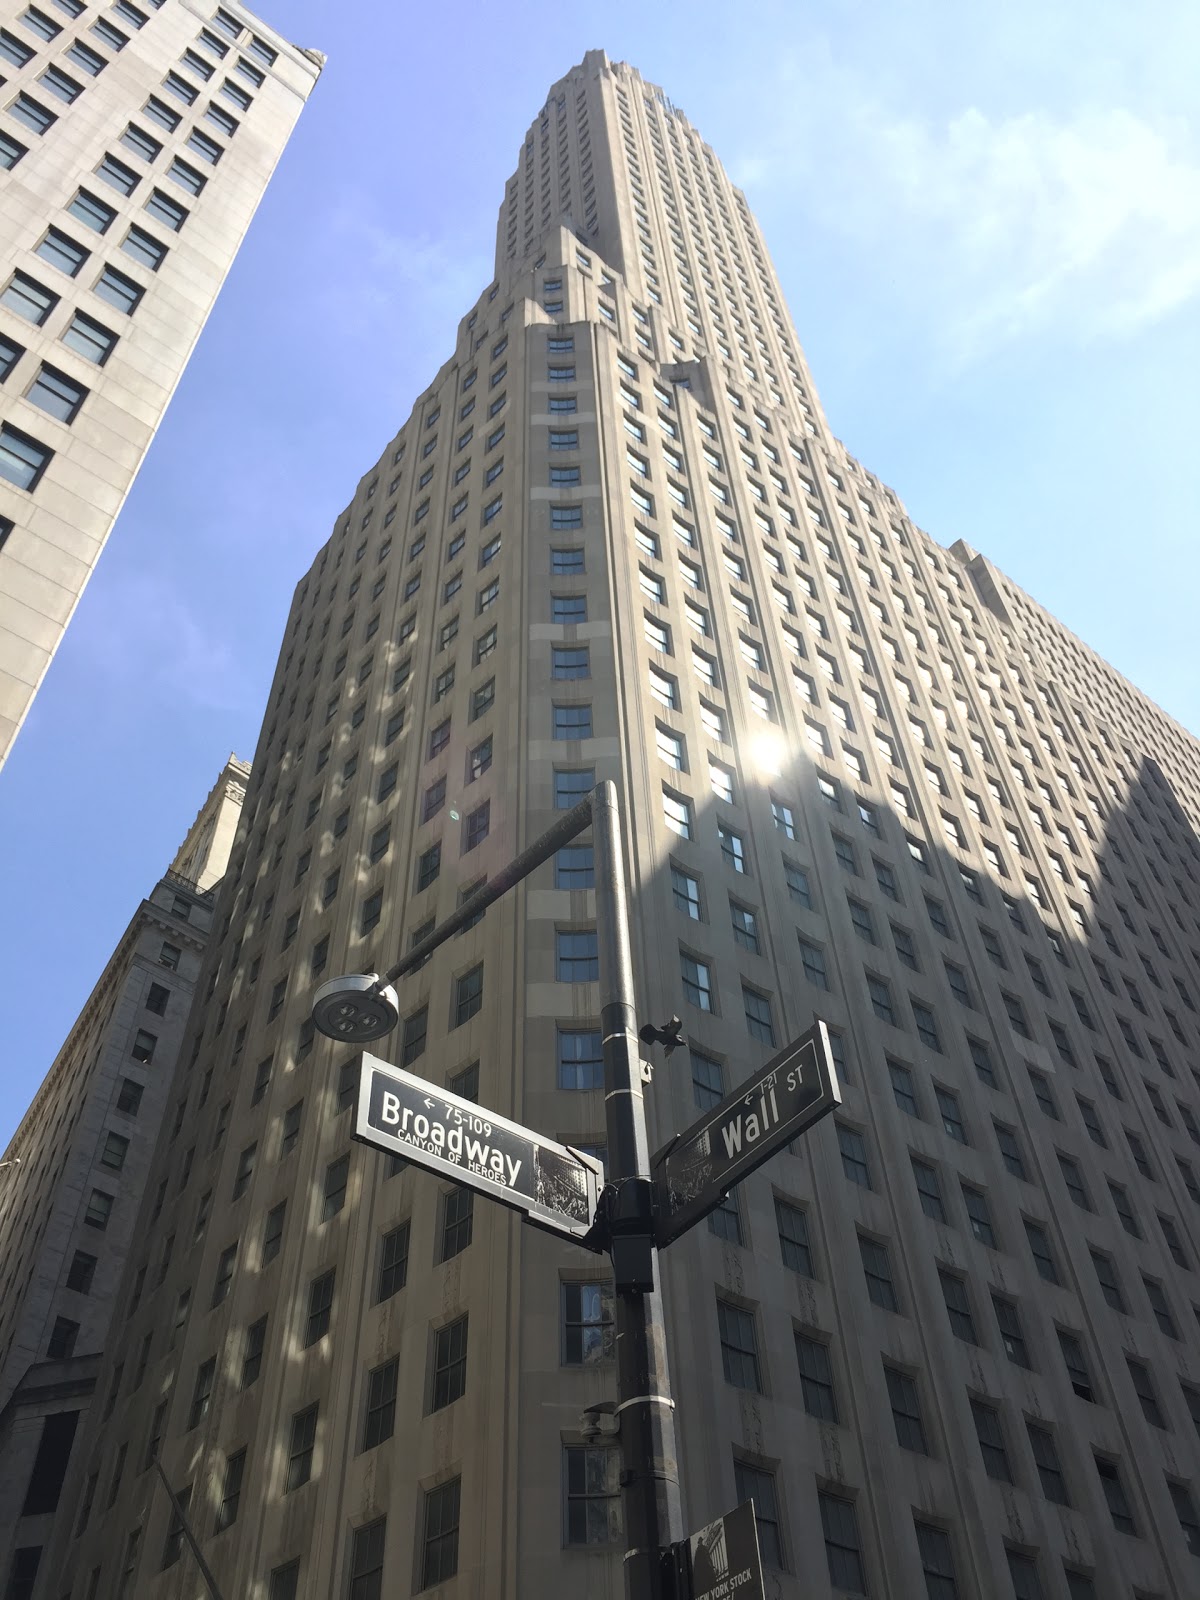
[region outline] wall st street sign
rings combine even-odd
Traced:
[[[826,1025],[818,1021],[809,1033],[785,1046],[755,1075],[660,1150],[652,1160],[652,1173],[657,1186],[656,1242],[660,1248],[673,1241],[716,1207],[729,1189],[842,1101]]]
[[[600,1162],[364,1052],[361,1058],[353,1137],[483,1193],[523,1213],[529,1222],[581,1243],[592,1226],[604,1174]]]

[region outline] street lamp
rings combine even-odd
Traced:
[[[361,1045],[386,1036],[400,1019],[395,982],[421,965],[430,953],[590,825],[593,829],[601,1027],[609,1170],[592,1232],[611,1257],[614,1272],[618,1399],[615,1407],[623,1466],[621,1477],[627,1549],[625,1565],[627,1600],[673,1600],[674,1589],[663,1556],[683,1535],[674,1408],[670,1388],[661,1294],[658,1284],[654,1205],[636,1028],[627,900],[616,786],[605,780],[385,973],[344,975],[320,986],[313,1001],[312,1020],[320,1032],[340,1042]]]

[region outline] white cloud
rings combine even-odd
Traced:
[[[375,337],[403,314],[419,347],[426,337],[436,338],[443,353],[463,311],[487,285],[492,263],[480,252],[478,237],[459,240],[449,233],[436,239],[392,230],[374,221],[379,203],[363,196],[347,198],[331,215],[321,249],[330,262],[322,277],[330,287],[323,297],[340,330],[357,337],[368,333]],[[413,327],[413,305],[420,307],[420,315]]]
[[[86,596],[73,630],[79,632],[78,649],[96,676],[109,684],[115,695],[135,697],[139,704],[150,698],[172,706],[187,705],[222,711],[245,710],[252,688],[238,655],[212,621],[197,613],[171,581],[150,571],[139,571],[103,580],[103,604],[89,604]]]
[[[1121,107],[1058,113],[1040,107],[996,116],[971,107],[947,117],[888,111],[856,78],[814,55],[803,69],[785,68],[790,112],[763,149],[751,147],[737,169],[738,182],[792,196],[798,212],[879,259],[881,293],[895,294],[927,322],[946,353],[962,361],[1015,337],[1051,326],[1077,340],[1122,336],[1167,315],[1200,293],[1200,163],[1182,125],[1156,122]]]

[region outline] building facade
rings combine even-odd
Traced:
[[[0,1303],[0,1568],[15,1595],[29,1594],[47,1545],[74,1440],[92,1399],[118,1288],[134,1239],[134,1231],[211,925],[215,883],[233,835],[249,777],[249,767],[231,756],[172,866],[139,907],[0,1161],[0,1252],[6,1289]],[[197,860],[200,839],[216,845]]]
[[[295,48],[238,3],[219,6],[187,0],[46,1],[45,6],[2,0],[0,21],[0,765],[6,756],[69,621],[323,62],[320,54]]]
[[[754,217],[688,119],[631,68],[594,51],[556,84],[528,132],[500,210],[496,278],[461,322],[454,351],[358,489],[295,594],[171,1110],[138,1234],[117,1314],[138,1371],[106,1369],[114,1410],[77,1452],[53,1596],[190,1597],[198,1581],[153,1463],[160,1460],[224,1589],[252,1600],[430,1594],[449,1600],[622,1595],[616,1452],[583,1431],[583,1410],[614,1395],[606,1263],[520,1225],[509,1212],[350,1141],[355,1058],[312,1032],[312,988],[335,972],[383,969],[602,778],[622,793],[640,1021],[682,1015],[689,1049],[658,1066],[646,1100],[654,1149],[821,1016],[831,1027],[844,1085],[841,1111],[765,1166],[661,1260],[687,1525],[754,1497],[770,1595],[1077,1599],[1195,1595],[1200,1577],[1200,1089],[1197,1056],[1200,747],[976,552],[936,544],[830,433]],[[560,1140],[603,1149],[592,855],[585,839],[549,863],[401,983],[402,1025],[378,1053]]]

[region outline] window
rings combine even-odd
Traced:
[[[318,1405],[314,1403],[300,1412],[293,1414],[289,1430],[288,1463],[284,1489],[286,1494],[308,1482],[311,1476],[312,1460],[315,1443],[318,1414]]]
[[[555,809],[569,810],[590,794],[595,786],[594,768],[584,769],[556,770],[554,774],[554,793]]]
[[[202,174],[180,159],[175,157],[167,171],[167,177],[193,196],[199,195],[207,180]]]
[[[27,152],[27,147],[23,145],[4,130],[0,130],[0,170],[11,170]]]
[[[899,1312],[899,1303],[891,1275],[887,1246],[883,1243],[859,1233],[858,1237],[860,1252],[869,1298],[884,1310]]]
[[[1142,1279],[1146,1294],[1160,1331],[1173,1340],[1178,1340],[1178,1332],[1171,1311],[1161,1284],[1143,1275]]]
[[[993,1126],[1005,1168],[1010,1174],[1023,1180],[1027,1178],[1026,1170],[1020,1148],[1013,1130],[993,1120]]]
[[[143,288],[113,267],[106,265],[93,288],[93,292],[126,315],[132,315],[144,294]]]
[[[565,1542],[568,1546],[614,1544],[621,1539],[622,1527],[620,1475],[620,1451],[614,1447],[567,1445],[564,1449]]]
[[[600,1032],[592,1030],[559,1029],[557,1034],[558,1050],[558,1087],[564,1089],[597,1089],[603,1087],[603,1063]]]
[[[789,895],[807,909],[814,909],[810,885],[807,873],[804,868],[784,858],[784,876]]]
[[[1194,1556],[1200,1556],[1200,1521],[1197,1517],[1196,1508],[1187,1485],[1172,1479],[1167,1479],[1167,1485],[1188,1550]]]
[[[1007,1455],[998,1408],[972,1397],[970,1405],[982,1457],[987,1474],[996,1480],[1012,1483],[1013,1479]]]
[[[910,997],[910,1002],[914,1020],[919,1038],[928,1048],[940,1052],[941,1048],[940,1038],[934,1014],[930,1008]]]
[[[913,1519],[925,1583],[927,1600],[959,1600],[951,1544],[948,1534],[941,1528]]]
[[[884,1371],[897,1440],[901,1448],[924,1454],[929,1453],[921,1415],[918,1389],[915,1379],[884,1361]]]
[[[349,1155],[345,1155],[330,1163],[326,1169],[320,1221],[324,1222],[329,1220],[341,1210],[345,1202],[349,1170]]]
[[[844,1174],[852,1182],[866,1189],[872,1188],[864,1140],[861,1133],[838,1121],[836,1125],[839,1148]]]
[[[972,1233],[978,1241],[993,1249],[998,1248],[995,1232],[991,1221],[989,1208],[984,1192],[961,1180],[960,1185]]]
[[[576,680],[590,678],[589,652],[587,647],[564,647],[552,646],[552,677],[557,680]]]
[[[35,253],[43,260],[70,277],[76,276],[90,256],[90,252],[67,235],[54,228],[50,228],[44,238],[35,248]]]
[[[761,1557],[766,1566],[781,1569],[784,1565],[784,1555],[780,1527],[774,1473],[735,1459],[734,1464],[736,1494],[739,1505],[748,1499],[753,1502]]]
[[[564,1365],[591,1365],[614,1356],[614,1308],[612,1287],[608,1284],[599,1282],[562,1282],[561,1287],[561,1316],[562,1320],[561,1359]]]
[[[883,979],[868,973],[867,978],[868,991],[874,1013],[880,1019],[894,1026],[897,1024],[891,997],[890,985]]]
[[[551,548],[551,574],[557,576],[579,574],[584,572],[584,552],[582,548]]]
[[[305,1348],[311,1346],[327,1333],[330,1325],[336,1273],[334,1268],[311,1280],[303,1342]]]
[[[430,886],[439,875],[441,863],[441,846],[440,842],[429,847],[418,859],[416,887],[419,892]]]
[[[15,272],[6,287],[0,294],[0,303],[19,316],[37,326],[42,326],[58,303],[59,296],[55,294],[24,273]]]
[[[198,1367],[186,1426],[190,1430],[198,1426],[208,1412],[215,1377],[216,1365],[215,1358],[209,1358]]]
[[[732,1386],[762,1393],[754,1314],[719,1297],[717,1303],[719,1332],[724,1377]]]
[[[592,737],[592,708],[590,702],[581,704],[554,704],[553,709],[553,736],[555,740],[574,740]]]
[[[1140,1226],[1131,1205],[1127,1192],[1123,1186],[1108,1179],[1108,1187],[1119,1219],[1126,1232],[1139,1240],[1142,1236]]]
[[[922,1210],[927,1217],[944,1224],[948,1221],[940,1187],[937,1171],[931,1164],[913,1155],[910,1160]]]
[[[776,1045],[776,1036],[772,1018],[770,1001],[767,996],[743,983],[742,990],[744,1013],[748,1031],[752,1038],[772,1046]]]
[[[1109,1458],[1095,1455],[1094,1460],[1106,1502],[1116,1530],[1132,1536],[1137,1536],[1137,1528],[1117,1463]]]
[[[819,1491],[818,1498],[830,1583],[834,1589],[856,1595],[867,1595],[867,1580],[854,1504],[851,1500]]]
[[[173,198],[159,190],[154,189],[144,208],[147,214],[173,231],[178,232],[190,215],[185,207]]]
[[[952,1331],[956,1337],[970,1344],[978,1344],[964,1278],[939,1267],[938,1275]]]
[[[910,1069],[903,1064],[888,1057],[887,1066],[895,1100],[900,1109],[910,1116],[918,1119],[921,1115],[916,1096],[914,1081]]]
[[[1148,1368],[1145,1364],[1126,1355],[1126,1364],[1143,1413],[1149,1423],[1157,1428],[1165,1429],[1166,1425]]]
[[[236,1170],[231,1198],[235,1201],[243,1194],[249,1186],[254,1170],[257,1147],[257,1141],[242,1149]]]
[[[421,1565],[421,1588],[429,1588],[457,1573],[461,1478],[455,1478],[425,1493],[422,1526]]]
[[[1026,1428],[1031,1450],[1038,1472],[1043,1494],[1047,1500],[1064,1505],[1070,1504],[1052,1433],[1048,1428],[1027,1420]]]
[[[828,1342],[816,1339],[797,1331],[795,1335],[795,1344],[804,1405],[807,1413],[821,1420],[837,1423],[839,1419]]]
[[[234,1523],[237,1517],[247,1452],[245,1447],[227,1458],[221,1501],[218,1510],[214,1531],[219,1533]]]
[[[711,967],[705,962],[681,950],[680,959],[682,981],[685,999],[703,1011],[712,1012],[714,1008]]]
[[[727,864],[737,873],[744,875],[747,871],[744,842],[741,835],[723,823],[717,822],[717,833],[722,855]]]
[[[1083,1400],[1094,1402],[1095,1398],[1092,1383],[1080,1340],[1077,1335],[1060,1328],[1056,1332],[1064,1362],[1075,1394]]]
[[[10,115],[40,136],[45,134],[57,120],[57,115],[25,92],[20,92],[7,108]]]
[[[582,889],[594,887],[594,872],[593,849],[591,845],[564,847],[557,852],[555,859],[555,886],[559,888]]]

